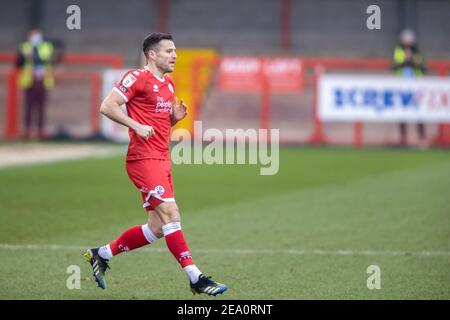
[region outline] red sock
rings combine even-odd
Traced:
[[[114,256],[120,253],[128,251],[139,248],[148,244],[151,243],[151,240],[148,240],[144,234],[143,230],[143,226],[139,225],[140,226],[135,226],[130,228],[121,234],[118,238],[114,240],[109,243],[110,248],[113,255]]]
[[[163,225],[163,230],[168,248],[173,255],[177,260],[183,268],[190,265],[194,264],[191,254],[190,250],[187,244],[179,223],[170,223],[164,226]]]

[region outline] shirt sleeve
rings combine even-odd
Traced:
[[[142,78],[138,72],[132,71],[128,71],[123,77],[119,83],[113,88],[125,99],[126,103],[132,99],[142,91]]]

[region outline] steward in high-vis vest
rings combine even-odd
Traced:
[[[395,74],[402,77],[406,77],[410,78],[423,76],[426,73],[423,55],[419,50],[417,46],[415,33],[409,29],[404,29],[400,35],[399,44],[395,47],[393,55],[393,69]],[[417,130],[419,139],[418,144],[422,147],[426,147],[428,143],[426,139],[425,123],[418,122],[417,125]],[[407,129],[407,124],[404,122],[399,123],[400,139],[400,144],[404,146],[408,145],[407,138],[408,134]]]
[[[25,110],[24,114],[25,130],[25,138],[29,139],[31,132],[32,121],[36,113],[37,117],[38,137],[44,138],[45,118],[45,107],[47,95],[47,90],[54,87],[54,79],[52,69],[52,65],[54,54],[54,48],[51,43],[43,40],[42,33],[38,30],[31,30],[28,41],[24,42],[20,45],[16,64],[20,71],[18,79],[18,84],[20,88],[24,89],[25,97]]]
[[[395,47],[393,55],[393,68],[396,75],[410,77],[417,76],[421,76],[425,74],[424,59],[422,54],[417,48],[415,35],[412,30],[406,29],[400,35],[400,40],[399,44]]]

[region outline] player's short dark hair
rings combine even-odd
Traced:
[[[167,33],[158,32],[154,32],[149,35],[144,39],[143,44],[143,52],[146,58],[149,50],[153,50],[157,51],[158,47],[159,44],[161,40],[169,40],[173,41],[173,36]]]

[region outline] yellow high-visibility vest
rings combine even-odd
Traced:
[[[400,46],[396,46],[393,57],[395,65],[399,65],[405,62],[406,58],[406,54],[404,49]],[[417,65],[421,65],[423,62],[423,58],[421,54],[419,53],[414,53],[413,58],[414,63]],[[416,67],[416,68],[413,69],[416,76],[420,76],[424,74],[423,73],[422,69]],[[398,75],[401,75],[403,71],[401,70],[403,69],[398,69],[394,72]]]
[[[25,62],[20,72],[18,81],[19,87],[26,89],[26,88],[30,88],[33,84],[33,73],[34,63],[33,58],[28,58],[33,52],[33,45],[29,42],[23,42],[20,47],[20,52],[25,56]],[[45,89],[49,89],[54,87],[54,79],[52,70],[51,61],[50,61],[54,51],[53,45],[49,42],[44,41],[37,47],[37,51],[40,58],[44,64],[44,78],[43,80]]]

